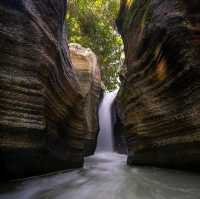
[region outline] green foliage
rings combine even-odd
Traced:
[[[102,75],[102,79],[108,91],[116,88],[119,84],[118,75],[121,64],[122,66],[123,43],[121,38],[116,31],[115,22],[118,12],[120,4],[119,0],[69,0],[68,14],[66,18],[67,18],[68,28],[69,42],[78,43],[85,47],[91,48],[95,52],[98,57],[98,61],[101,68]]]

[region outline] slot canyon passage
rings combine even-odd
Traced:
[[[124,44],[125,59],[119,75],[121,82],[118,89],[111,92],[106,91],[102,83],[102,72],[98,62],[98,58],[92,50],[75,43],[68,44],[66,38],[68,26],[65,22],[67,0],[0,0],[0,7],[0,183],[0,199],[98,199],[102,198],[110,199],[200,199],[200,121],[199,117],[200,103],[200,2],[195,0],[121,0],[116,24]]]

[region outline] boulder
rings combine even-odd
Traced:
[[[121,0],[121,7],[117,23],[118,29],[124,40],[125,52],[126,57],[121,75],[122,84],[117,99],[117,105],[118,115],[124,128],[128,147],[128,164],[133,165],[150,165],[164,167],[190,169],[199,168],[200,164],[200,55],[200,16],[199,14],[200,2],[195,0],[190,1],[182,0],[173,1],[169,0]]]

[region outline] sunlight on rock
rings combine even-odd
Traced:
[[[126,0],[126,5],[129,9],[131,7],[134,1],[135,0]]]
[[[167,76],[167,65],[165,60],[164,57],[156,67],[156,74],[157,78],[159,81],[163,81]]]

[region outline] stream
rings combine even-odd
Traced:
[[[113,101],[118,91],[104,94],[104,98],[99,110],[100,130],[96,155],[86,158],[84,168],[68,171],[55,173],[50,175],[35,177],[23,180],[0,185],[0,199],[200,199],[200,176],[194,173],[189,173],[175,170],[161,169],[150,167],[129,167],[126,163],[126,155],[121,155],[113,152],[113,142],[111,116],[110,108]]]
[[[126,165],[126,156],[113,153],[105,152],[103,153],[99,153],[86,159],[84,168],[71,171],[58,173],[53,175],[36,177],[21,181],[11,183],[5,185],[1,185],[0,190],[0,198],[3,199],[200,199],[200,177],[195,174],[172,170],[154,168],[144,167],[130,167]]]

